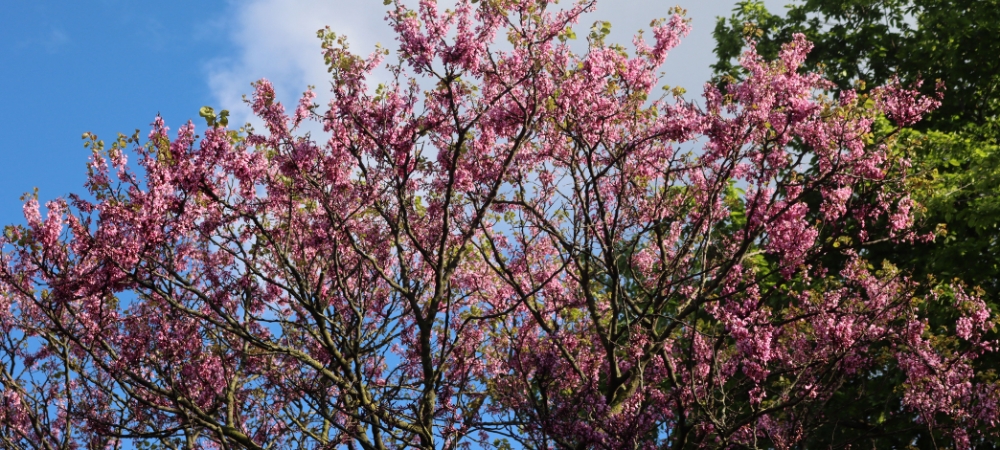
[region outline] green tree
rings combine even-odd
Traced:
[[[782,43],[790,41],[793,34],[802,32],[815,46],[806,63],[810,68],[823,68],[826,76],[842,89],[852,88],[859,79],[873,86],[897,75],[905,84],[919,79],[931,81],[924,86],[926,91],[933,91],[935,79],[944,82],[947,92],[941,107],[916,128],[958,131],[967,129],[969,125],[981,126],[992,122],[1000,110],[1000,41],[1000,0],[799,0],[789,6],[785,16],[774,15],[758,0],[745,0],[738,3],[732,18],[718,20],[715,32],[718,61],[713,67],[718,75],[739,75],[734,62],[744,48],[744,38],[749,35],[757,41],[758,53],[775,57]]]
[[[745,0],[738,3],[731,18],[719,18],[715,31],[717,62],[713,67],[720,85],[744,77],[735,61],[747,46],[747,38],[754,41],[759,54],[775,58],[782,44],[791,41],[794,34],[803,33],[815,46],[805,66],[823,71],[836,85],[836,91],[855,90],[860,95],[897,77],[904,86],[924,82],[920,89],[929,94],[944,93],[940,107],[912,128],[897,131],[894,148],[912,160],[907,187],[919,206],[921,228],[936,237],[930,242],[901,243],[888,240],[858,249],[872,261],[886,260],[920,279],[930,279],[928,298],[943,294],[946,299],[955,285],[980,290],[994,312],[1000,304],[1000,147],[1000,0],[796,0],[782,16],[768,11],[761,1]],[[832,399],[838,413],[826,416],[827,433],[818,432],[805,448],[843,447],[851,444],[884,448],[933,448],[947,444],[949,423],[941,418],[919,418],[902,410],[900,394],[891,389],[902,376],[887,356],[884,369],[855,380]],[[927,329],[937,329],[953,319],[947,308],[941,307]],[[983,441],[980,448],[996,448],[998,443]],[[996,367],[985,367],[983,373],[995,373]]]

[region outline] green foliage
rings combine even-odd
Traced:
[[[896,146],[914,161],[910,179],[911,195],[925,208],[920,212],[924,231],[940,235],[933,243],[868,249],[870,253],[884,252],[903,268],[920,276],[933,276],[946,282],[958,277],[968,285],[984,287],[991,305],[998,305],[1000,266],[1000,252],[996,252],[1000,234],[1000,158],[997,154],[1000,125],[1000,41],[1000,0],[801,0],[789,6],[787,14],[781,17],[766,10],[761,1],[745,0],[738,4],[732,17],[718,21],[715,31],[719,61],[713,66],[719,79],[742,76],[733,61],[745,48],[747,37],[757,41],[758,51],[766,57],[776,57],[781,44],[790,40],[793,33],[803,33],[816,45],[805,66],[822,71],[841,89],[857,88],[862,93],[897,76],[906,84],[919,80],[940,80],[947,88],[941,107],[912,130],[901,130]],[[936,88],[928,82],[924,87],[929,93]]]
[[[804,33],[816,46],[806,62],[807,68],[820,69],[842,89],[852,88],[859,78],[873,88],[897,74],[905,84],[921,79],[926,81],[924,92],[934,92],[936,79],[944,82],[947,94],[941,107],[927,120],[917,125],[918,129],[961,131],[969,124],[984,125],[1000,111],[1000,31],[1000,0],[800,0],[790,5],[786,15],[780,16],[767,11],[760,0],[742,0],[729,19],[719,19],[715,28],[717,62],[713,67],[717,74],[740,77],[734,62],[744,48],[745,36],[757,40],[759,53],[771,59],[776,56],[782,43],[789,41],[794,33]]]
[[[962,279],[966,284],[983,288],[987,295],[987,299],[995,311],[1000,303],[1000,241],[1000,144],[1000,121],[993,117],[986,125],[969,127],[965,130],[956,132],[929,130],[923,133],[912,131],[902,133],[898,145],[906,147],[919,163],[919,172],[911,179],[910,186],[914,196],[926,208],[922,215],[927,229],[933,227],[939,236],[933,243],[916,245],[912,250],[898,251],[895,259],[905,261],[917,276],[932,276],[942,280]]]
[[[768,11],[760,0],[739,1],[730,19],[719,18],[715,30],[717,63],[713,66],[719,83],[744,76],[736,61],[751,39],[765,58],[776,58],[782,44],[790,41],[794,33],[803,33],[815,46],[806,63],[806,69],[821,71],[837,85],[836,90],[855,89],[863,94],[897,76],[905,86],[923,80],[922,92],[935,95],[940,81],[945,89],[941,107],[911,129],[896,130],[886,119],[879,124],[880,133],[895,133],[895,151],[912,159],[906,188],[919,206],[919,224],[924,233],[936,236],[932,242],[899,243],[886,239],[879,244],[857,249],[873,261],[887,260],[919,280],[929,280],[930,291],[917,294],[928,300],[919,305],[933,314],[928,330],[952,327],[957,316],[949,292],[953,283],[980,292],[994,312],[1000,310],[1000,141],[1000,13],[1000,0],[796,0],[782,16]],[[888,348],[883,367],[848,383],[830,402],[828,422],[805,444],[805,448],[838,448],[850,445],[883,448],[933,448],[946,444],[948,423],[940,422],[931,426],[904,411],[899,394],[890,387],[901,384],[902,374],[892,366]],[[984,441],[977,448],[996,448],[997,444]],[[1000,361],[979,369],[989,374]],[[879,234],[878,223],[871,230]]]
[[[224,127],[228,125],[229,110],[221,110],[217,115],[213,108],[208,106],[202,106],[199,111],[199,116],[205,118],[208,127],[217,127],[221,126]]]

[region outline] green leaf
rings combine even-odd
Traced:
[[[206,106],[202,106],[199,111],[199,115],[205,119],[208,127],[214,127],[216,120],[216,116],[212,107]]]

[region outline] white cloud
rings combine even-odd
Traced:
[[[383,20],[386,10],[379,1],[309,0],[252,0],[230,3],[230,15],[224,26],[238,51],[233,57],[213,61],[209,67],[209,84],[218,106],[232,111],[234,123],[243,123],[250,118],[250,110],[242,103],[242,96],[252,93],[251,83],[264,77],[272,82],[280,99],[287,104],[293,104],[308,85],[313,85],[321,96],[328,90],[328,77],[320,51],[320,42],[315,32],[328,25],[339,35],[347,35],[352,50],[365,55],[373,50],[376,43],[392,45],[392,33]]]
[[[667,85],[684,87],[688,91],[687,98],[691,99],[700,98],[704,83],[709,80],[711,73],[710,65],[717,61],[713,51],[715,44],[712,34],[716,24],[717,17],[730,17],[737,0],[608,0],[598,2],[597,10],[582,19],[579,26],[584,29],[589,29],[590,24],[597,20],[606,20],[612,23],[612,32],[608,39],[614,42],[625,43],[629,49],[633,37],[637,30],[642,29],[647,30],[646,39],[652,39],[649,33],[649,24],[653,19],[667,17],[670,7],[676,5],[686,10],[686,15],[691,21],[692,31],[669,55],[663,69],[665,73],[662,82]],[[784,6],[791,0],[766,0],[765,5],[772,13],[784,13]]]
[[[377,0],[250,0],[231,3],[224,26],[238,51],[233,57],[214,61],[209,68],[209,83],[218,106],[232,110],[234,123],[242,123],[251,118],[250,110],[242,104],[242,96],[251,92],[250,82],[266,77],[274,84],[280,99],[291,105],[308,85],[315,85],[321,100],[328,89],[328,77],[315,31],[327,25],[339,35],[348,36],[352,51],[367,55],[377,43],[396,48],[392,31],[383,19],[388,8]],[[676,0],[692,20],[693,31],[668,58],[664,80],[666,84],[685,87],[690,92],[689,98],[700,95],[701,87],[710,75],[709,65],[714,62],[712,31],[716,16],[729,16],[736,0]],[[632,35],[640,28],[648,29],[651,19],[667,16],[670,4],[660,0],[604,0],[599,2],[597,11],[584,17],[578,26],[583,32],[595,20],[610,20],[613,25],[610,40],[630,45]],[[769,0],[766,5],[774,12],[780,11],[789,0]]]

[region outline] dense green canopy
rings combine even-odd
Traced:
[[[927,243],[902,243],[888,241],[858,249],[872,260],[886,260],[922,280],[931,279],[940,290],[934,293],[949,292],[953,285],[980,290],[994,312],[1000,307],[1000,161],[1000,0],[799,0],[792,3],[784,14],[768,11],[760,1],[749,0],[738,3],[731,18],[720,18],[715,29],[717,62],[713,67],[721,85],[728,79],[743,77],[736,61],[747,45],[747,38],[756,42],[757,51],[768,57],[776,56],[782,43],[790,42],[794,33],[803,33],[816,45],[805,65],[823,71],[837,86],[837,91],[855,89],[862,95],[896,77],[905,85],[923,82],[921,90],[935,96],[943,84],[942,106],[911,129],[898,130],[894,149],[912,159],[907,188],[921,207],[921,226],[926,233],[936,233],[936,239]],[[888,387],[898,383],[899,371],[887,363],[885,370],[873,372],[866,381],[856,383],[833,398],[841,414],[828,418],[826,437],[808,443],[804,448],[842,447],[850,444],[883,448],[932,448],[948,445],[945,431],[949,425],[935,418],[918,418],[901,410],[899,394]],[[930,328],[944,326],[951,318],[947,308],[941,308]],[[996,448],[996,443],[983,441],[979,448]]]

